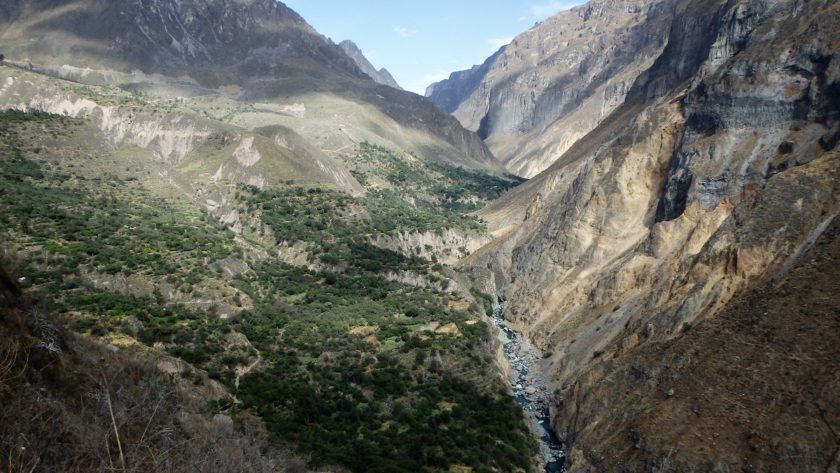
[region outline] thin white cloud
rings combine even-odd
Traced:
[[[511,37],[506,37],[492,38],[487,40],[488,46],[494,51],[498,50],[498,49],[511,43],[513,39],[512,35]]]
[[[393,28],[393,31],[402,37],[410,37],[414,36],[419,32],[416,30],[401,26],[396,26],[398,27]]]
[[[372,50],[368,51],[363,51],[363,55],[371,62],[372,62],[377,58],[378,54],[379,53],[375,50]]]

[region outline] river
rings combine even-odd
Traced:
[[[492,321],[499,330],[499,336],[504,348],[504,354],[511,368],[509,379],[517,403],[521,406],[527,417],[529,426],[539,441],[541,454],[545,465],[545,473],[560,473],[565,471],[565,454],[562,443],[558,440],[551,427],[549,409],[549,380],[543,373],[541,352],[529,342],[526,337],[511,329],[504,318],[504,302],[494,305]]]

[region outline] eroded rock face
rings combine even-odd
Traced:
[[[431,84],[424,94],[443,111],[450,114],[458,110],[462,103],[481,86],[483,80],[493,68],[496,61],[504,52],[507,47],[502,47],[481,65],[474,66],[468,70],[453,72],[448,79]]]
[[[431,85],[426,95],[443,110],[454,115],[467,128],[478,132],[498,158],[505,163],[511,172],[530,178],[548,167],[577,141],[595,127],[623,102],[636,77],[650,65],[664,47],[673,14],[673,0],[622,0],[618,1],[596,1],[557,15],[516,38],[481,65],[470,70],[453,73],[450,79]]]
[[[195,143],[208,137],[212,131],[207,126],[203,126],[191,117],[146,113],[136,113],[114,106],[102,106],[89,99],[68,94],[47,87],[32,96],[22,97],[17,100],[0,94],[0,98],[8,108],[24,110],[38,110],[78,118],[89,119],[108,136],[114,146],[127,143],[150,150],[163,160],[171,164],[179,164],[194,148]]]
[[[468,259],[468,268],[483,288],[507,295],[509,317],[551,356],[555,385],[553,418],[555,429],[571,442],[572,471],[639,471],[784,470],[794,456],[801,471],[823,471],[837,447],[817,408],[788,412],[790,407],[773,401],[763,415],[784,417],[787,429],[767,428],[762,442],[786,447],[773,450],[749,447],[766,422],[750,426],[744,420],[751,408],[728,409],[745,386],[761,383],[767,399],[799,398],[806,404],[824,406],[833,402],[816,388],[794,395],[774,382],[785,377],[783,363],[762,365],[754,370],[725,370],[722,365],[743,366],[756,350],[786,351],[780,340],[797,340],[800,356],[822,359],[825,347],[796,332],[796,317],[816,317],[811,326],[835,326],[836,313],[822,307],[777,312],[771,324],[778,335],[761,340],[764,346],[740,342],[753,336],[745,320],[760,319],[742,299],[754,289],[772,294],[773,283],[800,265],[840,211],[840,154],[836,148],[840,109],[836,95],[840,77],[839,5],[835,2],[685,0],[675,3],[666,47],[629,88],[626,102],[577,143],[550,168],[482,211],[501,237]],[[836,385],[837,380],[822,375],[820,363],[805,363],[806,377]],[[704,369],[710,383],[701,386],[688,380],[694,369]],[[735,346],[720,351],[714,333]],[[837,407],[821,408],[831,420],[837,417]],[[701,361],[716,356],[730,357],[714,365]],[[667,409],[668,415],[650,416]]]
[[[453,265],[464,257],[480,248],[489,242],[490,236],[484,235],[470,234],[462,231],[451,229],[443,229],[436,232],[403,232],[392,235],[378,235],[370,241],[375,246],[405,254],[417,256],[432,261],[437,261],[444,264]]]

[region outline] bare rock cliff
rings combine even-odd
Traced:
[[[827,471],[837,468],[836,408],[838,343],[832,342],[838,322],[835,264],[826,263],[836,257],[836,218],[840,212],[840,35],[840,6],[836,1],[756,0],[687,0],[672,2],[665,46],[628,87],[626,101],[542,173],[482,211],[499,238],[469,258],[467,268],[484,289],[507,296],[509,318],[544,348],[555,381],[553,426],[571,444],[571,471]]]
[[[672,23],[675,2],[668,0],[622,0],[618,1],[595,1],[556,15],[517,37],[483,64],[468,71],[454,73],[449,79],[428,87],[427,96],[443,110],[454,115],[467,128],[478,132],[498,158],[514,173],[531,178],[548,167],[577,141],[595,127],[623,102],[636,77],[650,66],[667,42],[668,27]]]

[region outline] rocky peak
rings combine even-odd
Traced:
[[[376,82],[400,90],[402,89],[387,69],[383,68],[377,70],[370,62],[358,46],[352,41],[346,40],[339,43],[339,47],[350,57],[363,73],[367,75]]]

